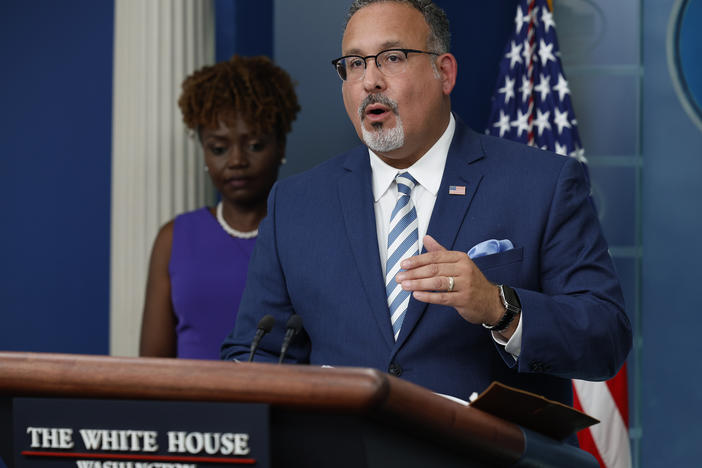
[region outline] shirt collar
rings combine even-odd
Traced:
[[[438,193],[449,149],[455,130],[455,119],[451,113],[449,123],[443,134],[427,152],[409,168],[401,171],[385,163],[382,159],[369,149],[370,162],[372,171],[373,193],[375,202],[377,202],[389,188],[399,172],[409,171],[416,181],[434,196]]]

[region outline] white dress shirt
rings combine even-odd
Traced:
[[[412,191],[410,197],[416,209],[418,225],[419,249],[421,253],[423,237],[426,233],[441,182],[449,147],[455,130],[455,118],[451,115],[449,124],[443,134],[424,156],[407,169],[399,170],[387,164],[369,149],[372,179],[377,236],[380,254],[380,258],[384,277],[386,272],[387,250],[387,238],[391,215],[398,198],[397,185],[394,178],[401,172],[409,172],[418,183]]]
[[[408,168],[400,170],[385,163],[382,159],[369,149],[370,164],[372,171],[372,183],[377,236],[381,264],[384,278],[386,273],[387,251],[387,238],[391,215],[398,198],[397,185],[394,178],[401,172],[408,172],[418,183],[410,194],[417,214],[419,245],[418,250],[422,252],[422,241],[427,232],[428,226],[440,186],[449,149],[455,131],[456,121],[451,113],[448,126],[442,135],[437,141],[421,158]],[[505,346],[505,350],[517,358],[521,349],[521,313],[517,330],[509,341],[505,342],[496,333],[492,333],[494,340]]]

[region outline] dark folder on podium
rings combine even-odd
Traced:
[[[550,437],[557,440],[561,440],[600,421],[574,408],[529,392],[511,387],[498,382],[494,382],[471,403],[471,407],[476,408],[501,418]]]

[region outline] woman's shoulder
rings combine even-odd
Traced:
[[[213,212],[211,208],[207,206],[203,206],[203,207],[190,211],[178,214],[172,221],[177,223],[186,222],[196,222],[203,219],[208,219],[208,217],[213,216]]]
[[[214,243],[219,242],[219,238],[221,229],[216,219],[214,212],[210,207],[205,206],[198,209],[180,214],[172,221],[173,224],[171,230],[174,242],[181,245],[188,244],[197,245]]]
[[[196,230],[197,231],[208,228],[210,223],[215,219],[212,210],[207,206],[200,207],[202,208],[178,214],[171,222],[173,225],[171,231],[179,232]],[[164,227],[165,228],[167,226],[168,222]]]

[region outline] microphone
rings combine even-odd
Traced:
[[[272,330],[275,320],[271,315],[267,314],[262,317],[262,319],[258,322],[256,333],[251,343],[250,352],[248,362],[253,361],[254,354],[259,345],[260,342],[264,335]]]
[[[302,328],[302,319],[298,314],[293,314],[288,320],[286,324],[286,331],[285,335],[283,339],[278,364],[282,363],[290,343],[295,335],[299,333]]]

